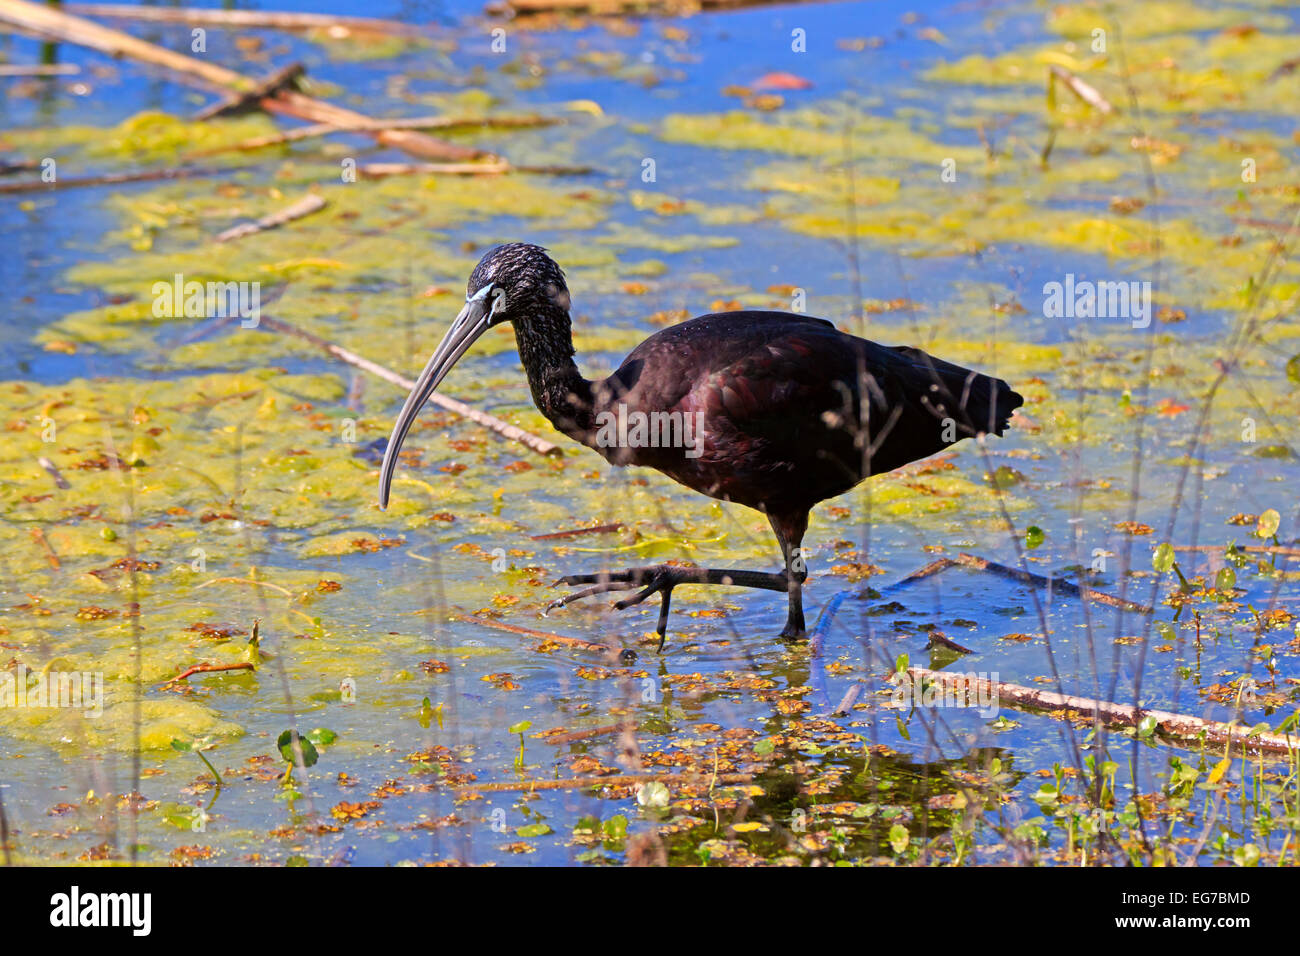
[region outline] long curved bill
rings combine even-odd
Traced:
[[[468,301],[433,354],[406,400],[398,416],[386,449],[381,469],[379,485],[379,508],[386,509],[389,500],[391,484],[402,444],[421,409],[446,375],[469,348],[489,328],[490,316],[481,293]]]

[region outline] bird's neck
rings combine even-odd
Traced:
[[[514,322],[518,352],[526,373],[535,404],[547,419],[561,432],[584,443],[592,433],[594,420],[592,383],[582,377],[575,362],[569,313],[556,305],[548,303],[540,307],[529,319]]]

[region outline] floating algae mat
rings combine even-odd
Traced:
[[[1294,549],[1300,371],[1295,255],[1294,21],[1283,7],[1158,2],[1116,31],[1102,6],[1016,7],[979,16],[1010,25],[990,47],[985,20],[958,15],[939,34],[879,27],[861,4],[862,36],[782,65],[775,79],[737,63],[736,48],[770,36],[770,10],[528,34],[520,60],[485,68],[475,26],[447,28],[462,43],[289,38],[322,95],[366,112],[539,113],[563,126],[456,134],[519,164],[590,164],[586,176],[417,174],[347,180],[346,162],[404,161],[355,136],[229,151],[280,126],[261,114],[196,123],[191,107],[119,78],[122,107],[96,126],[76,99],[0,135],[6,154],[54,158],[63,176],[171,165],[202,152],[214,175],[120,188],[39,193],[1,213],[65,238],[59,256],[24,248],[22,321],[5,324],[6,341],[39,357],[0,382],[0,757],[14,861],[139,860],[151,863],[626,863],[716,864],[1081,862],[1184,862],[1208,824],[1196,863],[1279,863],[1296,843],[1296,777],[1282,764],[1164,742],[1148,727],[1099,729],[1013,709],[938,708],[904,697],[888,675],[921,664],[1130,703],[1139,672],[1143,706],[1293,732],[1300,692]],[[514,238],[542,242],[568,272],[579,364],[604,375],[652,331],[707,310],[803,308],[887,344],[913,344],[1008,379],[1027,400],[1011,432],[874,480],[815,511],[807,540],[809,625],[828,609],[809,644],[782,644],[780,596],[722,588],[679,589],[659,655],[654,601],[617,613],[599,598],[546,614],[560,576],[664,561],[774,569],[778,558],[762,515],[694,495],[653,471],[620,471],[555,433],[532,405],[509,328],[482,337],[443,389],[561,447],[549,458],[430,406],[405,444],[388,511],[375,506],[378,463],[402,393],[258,322],[158,307],[175,280],[256,287],[262,313],[413,376],[462,304],[465,277],[489,244]],[[1134,314],[1089,317],[1046,308],[1049,283],[1135,282]],[[219,232],[279,212],[312,193],[326,204],[306,218],[225,243]],[[1050,587],[962,564],[931,566],[965,552],[1052,579]],[[1154,607],[1150,616],[1078,600],[1072,582]],[[1048,76],[1052,66],[1085,82],[1113,107],[1103,113]],[[288,731],[298,730],[311,765],[296,767]],[[76,235],[80,216],[103,231]]]

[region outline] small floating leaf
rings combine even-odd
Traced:
[[[1175,553],[1173,547],[1167,542],[1158,545],[1153,554],[1152,565],[1154,570],[1160,573],[1167,573],[1173,566],[1175,558]]]
[[[292,765],[297,766],[297,758],[295,754],[292,739],[292,731],[288,730],[282,732],[277,741],[277,745],[284,759]],[[302,764],[306,767],[311,767],[318,761],[319,754],[314,745],[308,737],[299,734],[299,744],[302,754]]]

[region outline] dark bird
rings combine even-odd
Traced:
[[[702,494],[754,508],[767,516],[783,554],[784,572],[653,566],[603,574],[567,576],[556,583],[588,586],[551,606],[608,591],[640,590],[614,607],[621,609],[662,594],[658,630],[662,645],[672,591],[680,584],[722,584],[787,592],[790,610],[781,637],[794,639],[805,632],[801,587],[807,572],[801,547],[812,506],[850,490],[862,480],[929,456],[966,437],[1003,433],[1022,398],[1004,381],[940,360],[917,348],[883,346],[839,331],[831,322],[798,314],[750,310],[704,315],[658,332],[636,347],[613,374],[601,381],[586,381],[575,364],[570,315],[571,300],[563,272],[540,246],[513,242],[487,251],[468,279],[466,303],[405,401],[387,446],[380,475],[379,504],[386,507],[399,450],[418,412],[456,362],[489,327],[511,321],[535,405],[560,432],[600,453],[610,464],[650,466]]]

